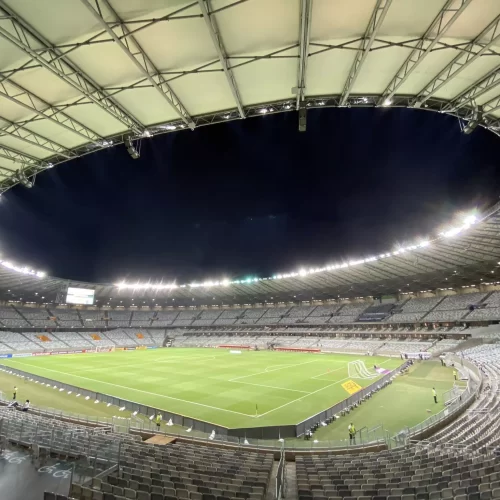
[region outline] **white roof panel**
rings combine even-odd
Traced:
[[[486,107],[478,123],[500,136],[499,108],[495,99],[500,96],[500,87],[490,75],[498,68],[500,79],[500,0],[155,0],[0,0],[0,146],[8,147],[0,161],[30,177],[50,166],[84,154],[121,143],[128,134],[138,141],[152,135],[260,114],[264,106],[272,113],[320,106],[391,106],[420,107],[453,114],[465,122],[473,119],[481,103]],[[14,178],[0,180],[0,193],[18,183]],[[489,26],[479,43],[465,47]],[[459,64],[445,72],[448,64],[458,56]],[[22,153],[34,156],[38,161],[22,158]],[[0,175],[11,175],[4,167]],[[5,160],[15,156],[18,161]]]

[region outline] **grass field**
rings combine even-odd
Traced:
[[[341,384],[349,380],[347,363],[357,359],[364,359],[369,368],[376,364],[388,369],[396,368],[402,362],[398,359],[341,355],[315,355],[264,351],[230,354],[228,350],[204,349],[160,349],[155,350],[39,357],[2,360],[4,364],[70,384],[229,427],[246,427],[297,423],[349,396]],[[405,425],[414,425],[427,417],[429,407],[433,413],[443,408],[442,404],[431,406],[430,388],[435,385],[438,392],[443,392],[452,386],[451,371],[434,363],[421,363],[408,375],[399,377],[393,385],[382,391],[351,415],[356,425],[371,426],[382,423],[397,431]],[[57,407],[71,411],[102,415],[116,414],[116,409],[79,400],[72,395],[50,393],[50,389],[19,384],[19,399],[29,398],[34,405]],[[336,439],[345,437],[339,426],[333,424],[315,433],[319,439]],[[11,379],[20,380],[3,374],[0,378],[0,389],[8,395],[11,390]],[[369,385],[373,380],[352,379],[362,386]]]

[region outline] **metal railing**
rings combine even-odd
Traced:
[[[286,476],[285,471],[286,465],[284,447],[284,441],[281,449],[280,458],[277,471],[275,482],[276,486],[276,491],[275,496],[276,500],[280,500],[285,497],[286,493]]]
[[[368,446],[381,445],[391,448],[405,445],[409,440],[439,425],[471,404],[480,388],[481,376],[475,365],[464,361],[464,366],[474,371],[464,392],[459,396],[445,409],[411,428],[407,427],[391,436],[382,424],[370,429],[365,428],[361,429],[356,437],[356,444],[351,444],[348,439],[324,440],[312,439],[308,440],[298,439],[285,440],[286,450],[295,451],[321,450],[360,449]],[[140,433],[145,432],[154,434],[159,433],[156,425],[147,415],[139,413],[129,418],[113,417],[95,417],[49,408],[35,408],[29,410],[42,416],[62,420],[69,420],[87,425],[105,427],[107,433],[111,428],[116,432],[121,432],[125,434],[132,432]],[[215,426],[207,428],[208,432],[197,428],[193,426],[189,428],[178,425],[165,426],[166,418],[161,429],[165,435],[201,442],[220,442],[244,448],[249,447],[270,450],[282,449],[284,445],[281,439],[259,439],[247,437],[235,437],[218,433]],[[395,375],[387,374],[387,380],[381,379],[374,385],[382,385],[382,380],[387,381]],[[366,393],[359,392],[359,398],[366,397]],[[34,378],[45,379],[31,374],[25,374]],[[24,373],[20,370],[14,370],[19,374]],[[458,357],[456,362],[463,361]],[[60,387],[66,385],[58,383]],[[319,414],[312,418],[317,418]]]

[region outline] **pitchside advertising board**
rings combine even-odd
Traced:
[[[72,304],[89,305],[94,305],[94,295],[95,291],[91,289],[76,288],[72,287],[68,287],[67,295],[66,299],[66,303]]]

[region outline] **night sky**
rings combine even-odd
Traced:
[[[3,256],[59,277],[102,282],[156,278],[179,283],[212,279],[266,276],[295,270],[303,266],[320,266],[391,250],[398,243],[411,243],[419,236],[426,236],[461,210],[486,207],[496,202],[500,193],[500,138],[479,128],[470,136],[461,135],[457,119],[424,111],[397,109],[323,109],[309,111],[307,133],[297,132],[297,113],[288,113],[200,128],[193,132],[187,130],[143,140],[140,160],[131,160],[123,145],[64,164],[37,176],[35,189],[16,187],[0,198],[0,251]]]

